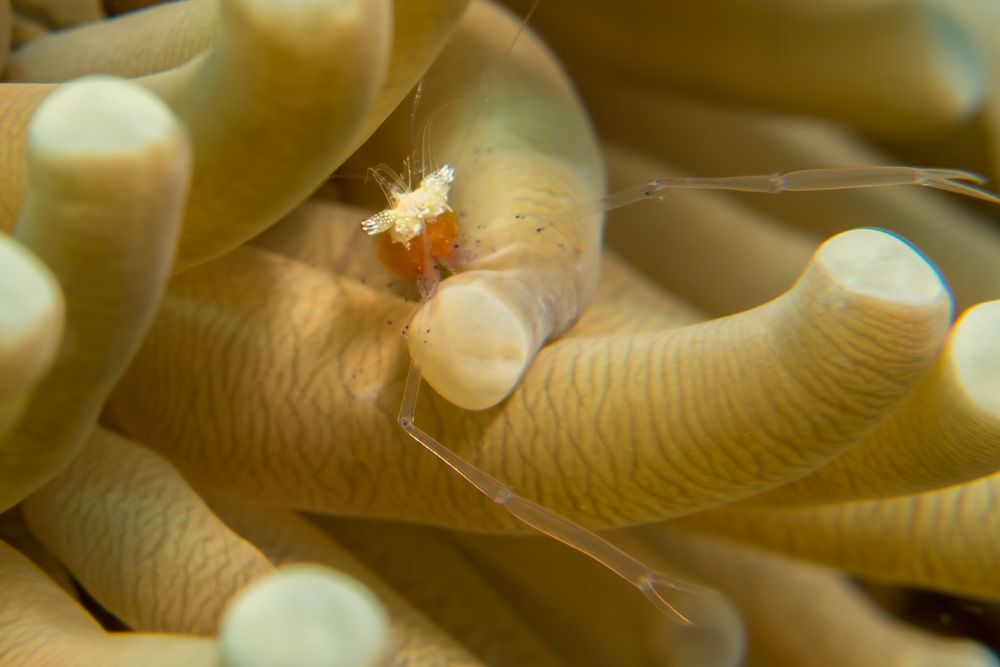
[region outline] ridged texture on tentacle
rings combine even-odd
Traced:
[[[883,581],[993,599],[1000,598],[1000,575],[996,565],[996,555],[1000,546],[1000,535],[994,517],[1000,491],[1000,476],[995,474],[976,481],[921,494],[897,498],[785,509],[731,507],[679,520],[682,527],[782,552],[786,554]]]
[[[119,80],[98,78],[79,81],[56,92],[40,108],[31,125],[28,139],[30,188],[15,236],[45,262],[60,284],[66,300],[66,331],[58,360],[35,391],[15,432],[0,445],[0,509],[7,509],[57,473],[70,461],[92,428],[112,386],[133,355],[158,305],[173,260],[190,172],[189,148],[183,131],[170,111],[155,96]]]
[[[25,520],[42,543],[60,559],[95,599],[130,626],[141,631],[176,632],[208,635],[216,632],[225,604],[235,592],[250,581],[273,571],[273,566],[263,554],[224,525],[168,463],[144,447],[98,428],[70,466],[24,503]]]
[[[977,667],[995,667],[996,661],[987,649],[971,641],[940,638],[925,634],[888,616],[841,574],[737,545],[656,528],[640,530],[639,544],[662,554],[678,567],[697,574],[700,580],[716,588],[729,597],[745,619],[751,638],[748,654],[755,664],[789,667],[807,664],[816,667],[882,667],[886,665],[926,664]],[[789,631],[789,619],[794,619],[794,631]]]
[[[951,302],[932,267],[897,238],[876,231],[854,231],[826,243],[797,285],[779,300],[732,318],[630,337],[569,337],[543,350],[518,391],[496,411],[465,416],[439,399],[430,401],[417,415],[426,428],[524,493],[582,521],[611,526],[660,519],[752,494],[791,480],[826,462],[870,431],[909,393],[932,363],[944,340]],[[114,397],[115,411],[127,429],[164,452],[197,478],[275,503],[316,510],[407,518],[478,529],[510,523],[392,427],[404,362],[398,336],[409,312],[405,303],[290,260],[246,249],[178,280],[139,358]],[[267,419],[244,419],[247,405],[267,406]],[[378,480],[378,494],[357,482],[361,478]],[[237,286],[226,278],[234,270],[244,277]],[[220,381],[207,384],[196,382],[206,373]],[[601,395],[586,390],[591,386],[610,387]]]
[[[7,664],[31,665],[58,665],[62,667],[128,667],[139,664],[155,667],[175,667],[180,664],[192,667],[218,667],[216,643],[204,638],[137,634],[105,633],[89,613],[27,559],[4,542],[0,542],[0,579],[3,583],[3,594],[0,598],[0,656]]]
[[[962,315],[952,328],[947,346],[933,369],[910,397],[869,436],[826,466],[798,481],[752,499],[753,504],[777,505],[869,499],[919,493],[969,481],[996,472],[1000,466],[1000,393],[997,382],[1000,377],[1000,341],[994,333],[1000,329],[1000,302],[994,301],[974,307]]]

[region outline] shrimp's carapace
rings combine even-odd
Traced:
[[[405,279],[415,281],[440,265],[451,266],[457,248],[458,226],[457,218],[454,212],[449,209],[424,224],[424,233],[415,237],[407,244],[394,241],[390,233],[383,233],[378,238],[378,255],[385,267],[395,275]]]
[[[457,217],[448,204],[449,190],[455,175],[453,167],[447,164],[425,175],[418,187],[412,189],[383,164],[369,172],[381,186],[391,206],[363,221],[361,227],[367,234],[379,236],[379,256],[384,265],[395,275],[410,280],[425,278],[440,265],[449,266],[455,254],[458,231]]]

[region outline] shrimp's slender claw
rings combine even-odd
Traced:
[[[966,171],[967,176],[963,178],[955,177],[930,179],[922,183],[923,186],[967,196],[1000,205],[1000,195],[980,186],[985,180]],[[971,183],[964,181],[972,181]]]
[[[673,587],[669,583],[665,584],[657,577],[649,577],[643,579],[638,588],[649,601],[658,609],[665,614],[685,627],[693,627],[694,623],[690,618],[682,613],[672,604],[667,599],[665,592]]]
[[[397,424],[415,441],[447,465],[481,492],[524,524],[580,552],[601,564],[639,589],[648,600],[671,619],[685,626],[694,626],[693,622],[668,600],[672,591],[700,594],[717,594],[716,591],[669,577],[653,569],[592,531],[550,509],[519,495],[511,488],[465,459],[418,427],[414,420],[421,379],[420,370],[416,363],[411,363],[406,379]]]

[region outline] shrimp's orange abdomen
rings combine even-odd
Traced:
[[[426,223],[424,233],[415,236],[409,243],[409,247],[402,243],[392,242],[390,233],[384,233],[378,236],[378,255],[385,267],[395,275],[414,282],[437,264],[450,265],[456,253],[458,230],[458,221],[454,212],[449,209]]]

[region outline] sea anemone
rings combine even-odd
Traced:
[[[661,3],[645,0],[612,9],[597,0],[545,3],[533,19],[564,57],[580,96],[546,45],[516,17],[488,2],[455,0],[185,0],[108,18],[96,3],[13,2],[16,48],[6,60],[1,129],[5,140],[0,258],[0,664],[478,665],[996,664],[975,641],[940,639],[890,619],[843,575],[991,600],[1000,598],[994,471],[1000,468],[999,237],[988,209],[920,188],[746,196],[677,191],[612,214],[602,246],[604,194],[670,174],[717,176],[910,161],[995,172],[997,61],[989,36],[998,19],[990,4],[910,1]],[[406,437],[394,422],[411,356],[431,385],[417,406],[420,427],[527,497],[597,531],[671,576],[716,588],[723,594],[678,591],[671,599],[695,625],[674,624],[600,567],[531,532]],[[360,177],[367,167],[407,159],[411,179],[449,162],[456,172],[451,204],[461,224],[454,262],[426,300],[383,268],[358,224],[384,203]]]

